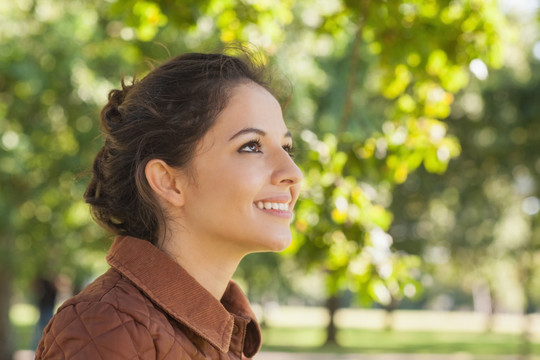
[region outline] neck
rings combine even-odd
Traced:
[[[179,236],[172,236],[167,240],[162,243],[162,250],[167,253],[175,259],[177,263],[181,266],[218,300],[221,299],[242,257],[243,256],[233,256],[230,252],[230,245],[228,248],[221,246],[219,241],[209,239],[205,239],[200,237],[193,239],[184,232]]]

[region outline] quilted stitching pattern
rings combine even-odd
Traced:
[[[188,337],[189,332],[184,332],[180,324],[173,322],[129,282],[113,270],[110,270],[80,294],[63,305],[45,330],[36,354],[36,359],[158,359],[162,360],[213,359],[221,358],[212,346],[203,346],[207,355],[202,354]],[[235,358],[227,355],[224,359]]]

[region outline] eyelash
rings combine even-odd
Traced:
[[[283,148],[289,155],[292,158],[294,158],[295,154],[294,153],[294,146],[291,144],[286,144],[288,145],[284,145]]]
[[[263,152],[259,149],[262,147],[261,141],[260,139],[256,139],[251,141],[250,141],[241,146],[238,152],[243,153],[259,153]],[[291,145],[287,144],[288,145],[283,145],[282,148],[290,155],[288,156],[294,157],[294,148],[292,144]],[[247,150],[249,151],[243,150],[247,147],[253,147],[251,146],[256,146],[256,151],[255,151]]]
[[[260,139],[256,139],[248,142],[241,146],[239,150],[238,149],[239,152],[250,153],[259,153],[261,152],[260,149],[262,147]],[[252,146],[256,146],[256,151],[252,151],[248,150],[249,151],[243,150],[247,147],[251,147]]]

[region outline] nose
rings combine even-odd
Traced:
[[[303,177],[303,173],[293,160],[291,156],[285,151],[282,148],[276,157],[275,155],[275,159],[274,172],[273,170],[271,181],[273,185],[294,185],[300,183]]]

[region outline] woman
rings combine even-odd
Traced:
[[[246,254],[263,251],[281,251],[291,242],[290,222],[302,174],[291,158],[292,140],[283,120],[280,106],[272,92],[262,70],[247,60],[219,54],[186,54],[175,58],[155,69],[140,81],[110,93],[108,103],[101,112],[101,123],[106,142],[95,158],[92,178],[85,194],[95,220],[117,236],[107,256],[111,268],[79,294],[62,305],[45,330],[36,354],[36,359],[242,359],[254,356],[262,344],[260,329],[245,296],[231,278],[240,261]]]

